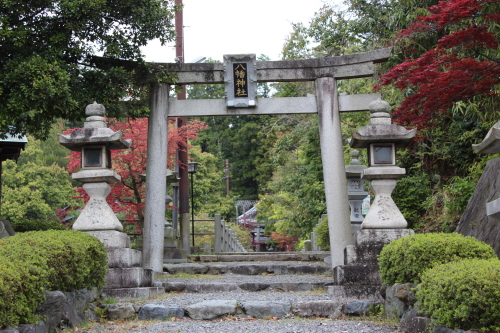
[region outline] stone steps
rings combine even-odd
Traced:
[[[257,292],[261,291],[304,292],[308,291],[327,292],[327,285],[324,283],[319,283],[297,282],[299,283],[289,282],[264,283],[258,282],[230,283],[222,282],[200,282],[196,283],[176,282],[163,282],[161,287],[165,288],[165,292],[205,293],[232,292],[240,292],[244,291]]]
[[[329,265],[323,262],[321,263],[308,263],[294,261],[286,263],[266,262],[253,263],[243,262],[210,263],[202,264],[193,263],[165,264],[163,265],[164,271],[173,274],[179,273],[196,274],[210,274],[217,275],[229,273],[243,275],[250,275],[273,274],[277,275],[312,274],[331,274],[331,269]]]

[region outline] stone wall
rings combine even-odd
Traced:
[[[500,158],[496,158],[487,162],[486,166],[473,194],[469,201],[466,209],[459,222],[456,232],[468,236],[472,236],[492,246],[496,254],[500,257],[500,221],[486,215],[486,203],[498,199],[500,196]]]

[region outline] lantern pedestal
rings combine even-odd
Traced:
[[[84,183],[83,188],[90,197],[89,201],[73,225],[73,229],[85,231],[112,230],[122,231],[124,228],[106,201],[106,198],[112,189],[106,182],[99,182],[97,183]]]

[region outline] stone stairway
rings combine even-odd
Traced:
[[[190,257],[198,261],[190,263],[164,264],[164,275],[156,275],[154,279],[156,286],[165,288],[166,295],[143,301],[137,314],[140,319],[165,319],[169,317],[187,317],[198,320],[212,320],[220,317],[231,316],[260,319],[267,318],[314,317],[335,319],[353,314],[357,316],[366,314],[382,303],[382,299],[360,299],[341,297],[328,293],[328,288],[335,283],[330,265],[322,260],[330,254],[326,252],[317,253],[255,254],[224,254]]]

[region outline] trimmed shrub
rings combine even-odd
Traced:
[[[330,249],[330,238],[329,233],[328,220],[327,216],[324,216],[321,221],[319,225],[317,226],[315,230],[316,234],[316,242],[319,247],[324,251],[329,251]]]
[[[436,266],[426,271],[422,276],[422,282],[416,295],[419,301],[421,311],[429,314],[431,318],[436,319],[437,323],[455,329],[472,330],[483,330],[493,332],[500,332],[500,260],[496,259],[485,260],[477,259],[469,259]]]
[[[104,246],[97,238],[78,231],[63,231],[49,230],[51,231],[19,233],[14,236],[6,238],[0,240],[0,327],[16,326],[20,323],[35,323],[38,317],[34,314],[38,306],[44,299],[43,290],[64,290],[98,287],[104,286],[107,264],[107,254]]]
[[[465,236],[455,233],[430,233],[428,234],[417,234],[401,238],[384,246],[378,258],[381,278],[386,284],[391,285],[395,283],[419,283],[421,275],[427,270],[436,265],[464,259],[470,259],[474,258],[483,259],[497,258],[494,252],[490,246],[470,236]]]
[[[17,222],[13,221],[11,222],[13,229],[17,232],[39,231],[54,230],[69,230],[69,228],[61,224],[60,221],[48,220],[38,220],[26,219],[21,222]]]

